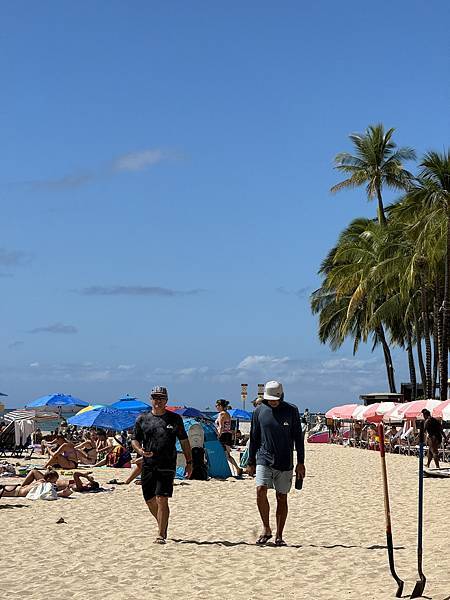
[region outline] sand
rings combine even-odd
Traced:
[[[51,502],[6,498],[0,499],[1,557],[1,596],[10,599],[44,600],[48,598],[130,600],[174,598],[220,600],[270,599],[274,598],[324,600],[388,599],[395,597],[396,585],[389,573],[385,543],[384,515],[379,456],[377,452],[327,445],[307,445],[307,475],[303,491],[292,491],[289,496],[290,513],[285,531],[286,548],[256,547],[254,543],[260,528],[254,497],[253,479],[200,482],[185,482],[175,487],[168,542],[164,547],[153,544],[155,525],[142,499],[140,486],[118,486],[112,493],[86,494]],[[395,556],[398,572],[405,581],[404,595],[411,594],[416,578],[417,458],[387,455],[391,497]],[[424,571],[428,579],[425,594],[428,599],[439,600],[450,599],[450,522],[449,518],[450,480],[425,479]],[[124,478],[125,470],[97,469],[99,480],[105,483],[112,477]],[[67,523],[56,524],[61,516]]]

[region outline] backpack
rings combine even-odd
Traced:
[[[197,480],[208,480],[208,473],[207,466],[205,460],[205,451],[203,447],[192,447],[192,474],[190,479]]]

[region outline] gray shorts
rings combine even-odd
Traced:
[[[291,488],[293,475],[293,470],[281,471],[265,465],[256,465],[256,486],[264,486],[268,488],[274,488],[278,492],[282,494],[288,494]]]

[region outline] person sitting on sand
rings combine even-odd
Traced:
[[[51,450],[48,445],[47,448],[51,458],[45,463],[44,468],[52,466],[56,468],[69,469],[74,469],[78,467],[78,460],[77,451],[73,443],[66,440],[61,434],[57,434],[55,439],[58,446],[55,451]]]
[[[93,466],[97,467],[106,465],[110,467],[117,468],[131,468],[131,455],[129,451],[123,446],[121,444],[117,443],[118,444],[112,447],[108,447],[109,449],[104,459],[101,460],[94,465]]]
[[[98,453],[96,445],[92,438],[92,432],[86,431],[83,436],[83,441],[75,446],[80,464],[95,465],[97,461],[97,457]]]

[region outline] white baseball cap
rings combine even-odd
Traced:
[[[264,400],[282,400],[283,396],[283,388],[282,384],[276,381],[270,381],[265,384],[264,393]]]

